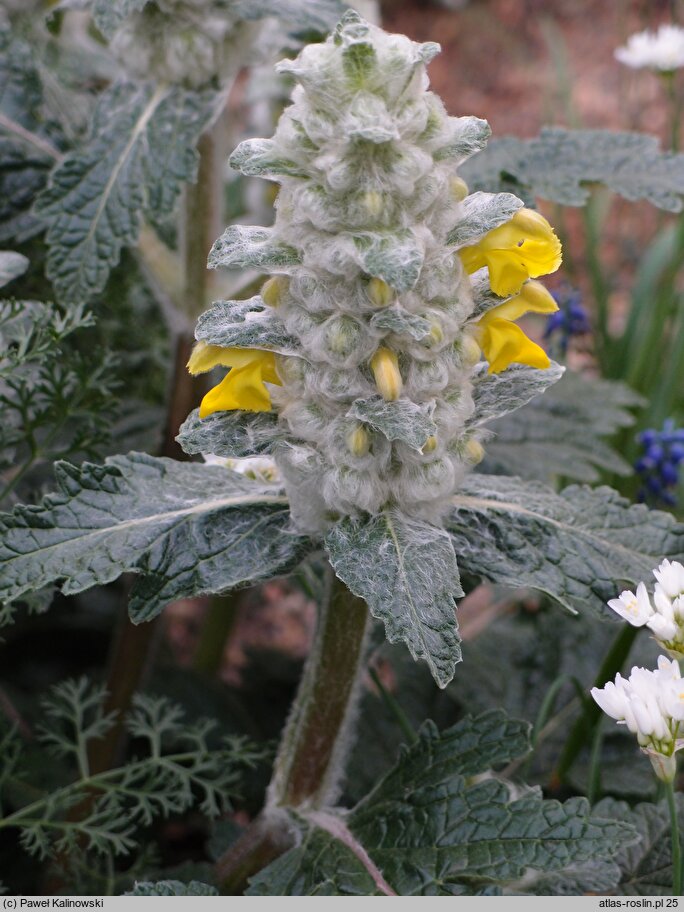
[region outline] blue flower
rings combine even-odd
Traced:
[[[677,505],[676,490],[679,483],[680,467],[684,461],[684,428],[676,428],[673,420],[669,419],[664,422],[662,430],[646,429],[637,436],[637,441],[643,446],[643,452],[634,465],[636,471],[641,476],[642,486],[638,493],[638,499],[642,502],[672,506]]]
[[[551,315],[547,321],[543,338],[549,340],[556,336],[561,355],[566,355],[570,340],[574,336],[583,335],[591,332],[591,327],[588,315],[581,302],[580,293],[565,282],[562,287],[552,295],[559,306],[559,310]]]

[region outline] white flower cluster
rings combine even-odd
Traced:
[[[664,560],[660,566],[653,571],[657,581],[655,586],[652,604],[644,582],[639,583],[636,592],[623,591],[619,597],[608,602],[612,609],[631,624],[638,627],[647,626],[654,634],[660,646],[675,658],[684,658],[684,567],[681,563]]]
[[[296,59],[278,65],[298,83],[272,140],[251,140],[237,148],[231,163],[248,174],[274,175],[281,184],[273,238],[296,254],[297,263],[286,263],[262,294],[302,353],[278,355],[277,368],[283,386],[272,388],[272,400],[290,440],[276,449],[276,460],[286,483],[294,517],[300,528],[321,529],[331,514],[378,513],[387,503],[398,503],[406,513],[430,520],[439,517],[466,470],[481,458],[482,449],[466,422],[474,410],[470,379],[481,352],[465,329],[474,309],[472,287],[457,254],[458,242],[446,238],[473,217],[479,205],[496,210],[462,243],[474,243],[490,229],[508,220],[522,204],[509,194],[498,195],[468,193],[456,170],[461,162],[484,145],[490,132],[486,122],[474,117],[449,117],[438,97],[427,91],[426,65],[440,49],[436,44],[416,44],[402,35],[389,35],[348,12],[326,43],[308,46]]]
[[[616,49],[615,56],[618,61],[632,68],[648,68],[662,72],[671,72],[684,66],[684,29],[678,26],[662,24],[655,33],[647,30],[631,35],[625,45]]]
[[[244,22],[231,9],[231,0],[151,0],[139,11],[132,12],[123,22],[111,40],[110,46],[113,53],[131,75],[144,79],[154,76],[158,81],[198,88],[217,78],[222,81],[230,72],[236,72],[244,61],[259,26],[252,22]]]
[[[618,674],[614,682],[608,682],[603,689],[593,688],[591,694],[600,707],[611,717],[626,725],[630,731],[636,735],[639,743],[650,759],[658,776],[665,781],[671,781],[675,771],[675,752],[684,747],[684,684],[677,661],[660,656],[657,670],[651,671],[634,666],[628,680]]]
[[[633,666],[629,679],[625,679],[619,674],[602,688],[593,688],[591,692],[594,699],[605,712],[635,734],[641,747],[649,757],[656,773],[663,781],[670,782],[674,777],[676,769],[675,753],[684,747],[684,685],[677,660],[684,656],[684,565],[665,560],[653,571],[657,581],[652,605],[645,584],[639,583],[636,592],[624,591],[619,598],[609,601],[609,606],[633,626],[647,626],[653,631],[660,646],[668,651],[674,658],[669,660],[663,656],[659,657],[657,670],[652,671]]]

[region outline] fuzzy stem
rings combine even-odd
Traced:
[[[682,878],[681,849],[679,833],[679,827],[674,787],[674,782],[667,782],[665,787],[667,802],[670,815],[672,848],[672,878],[673,882],[672,891],[674,896],[678,896],[682,895]]]
[[[329,597],[321,604],[315,640],[304,670],[299,689],[280,743],[269,793],[269,805],[295,807],[304,805],[314,808],[326,806],[334,800],[341,766],[349,745],[349,730],[353,721],[363,670],[364,647],[369,616],[365,601],[353,595],[330,571],[328,582]]]
[[[320,606],[315,640],[306,663],[290,715],[281,738],[265,810],[217,862],[217,878],[225,892],[235,894],[244,889],[250,877],[290,847],[293,839],[288,829],[285,808],[319,809],[332,803],[336,796],[340,773],[350,741],[350,732],[361,690],[369,612],[364,601],[351,593],[329,569],[326,596]]]

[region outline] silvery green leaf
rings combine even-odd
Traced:
[[[279,155],[276,143],[271,139],[249,139],[240,143],[231,155],[229,161],[231,167],[247,176],[255,176],[275,180],[283,176],[298,177],[306,177],[307,171],[301,168],[293,161],[284,159]]]
[[[181,426],[176,439],[186,453],[190,455],[211,454],[223,457],[240,458],[271,453],[278,436],[278,425],[276,412],[254,412],[232,411],[216,412],[203,419],[199,419],[199,410],[195,409]]]
[[[127,896],[219,896],[218,890],[213,886],[197,881],[191,881],[187,883],[176,880],[165,880],[154,882],[148,882],[144,881],[136,882],[132,890],[123,895]]]
[[[133,589],[130,607],[132,618],[137,622],[155,617],[170,600],[183,596],[228,590],[234,586],[284,572],[297,562],[304,540],[290,530],[287,500],[278,488],[246,477],[222,467],[180,462],[136,453],[112,457],[102,466],[86,463],[78,468],[63,462],[55,465],[59,493],[48,495],[40,505],[21,506],[2,517],[0,598],[9,600],[61,579],[63,593],[70,594],[110,581],[127,571],[141,575]]]
[[[456,664],[461,658],[455,615],[454,599],[462,595],[456,558],[449,536],[444,530],[404,515],[397,508],[389,508],[379,515],[360,520],[344,518],[331,529],[326,538],[326,547],[334,570],[352,592],[367,602],[372,615],[384,623],[388,640],[405,642],[414,658],[426,661],[437,683],[443,688],[453,676]]]
[[[450,125],[452,129],[452,134],[448,143],[437,150],[434,154],[435,161],[448,160],[454,160],[461,162],[485,148],[491,133],[491,129],[485,120],[472,116],[450,118]]]
[[[370,321],[370,327],[375,330],[409,336],[418,342],[429,337],[431,332],[430,322],[425,318],[407,311],[399,304],[394,304],[381,310],[374,314]]]
[[[523,207],[523,202],[511,193],[488,193],[477,191],[466,197],[461,204],[461,218],[456,226],[452,229],[447,238],[447,244],[459,247],[474,244],[490,231],[509,221],[517,211]]]
[[[276,17],[294,29],[302,31],[314,31],[324,35],[336,24],[347,8],[340,0],[233,0],[232,9],[244,19],[258,19],[271,16]]]
[[[299,813],[293,821],[302,836],[296,847],[259,873],[250,886],[249,895],[472,895],[484,892],[533,893],[536,877],[543,879],[538,892],[546,895],[551,874],[563,892],[582,893],[598,880],[596,868],[601,866],[601,881],[607,890],[615,887],[620,873],[612,858],[635,840],[635,829],[623,822],[591,814],[587,800],[575,797],[564,803],[544,800],[539,790],[524,790],[518,798],[511,784],[488,776],[478,782],[478,775],[528,751],[527,723],[510,720],[499,710],[465,718],[441,734],[431,722],[423,725],[415,742],[403,748],[395,766],[364,799],[343,816],[317,811]]]
[[[664,800],[658,804],[642,803],[632,808],[625,802],[605,798],[593,808],[596,815],[625,822],[635,827],[640,837],[638,842],[621,848],[616,854],[615,859],[621,870],[619,891],[622,895],[653,896],[668,895],[672,888],[672,863],[669,810]],[[679,793],[675,795],[680,831],[684,823],[684,797]]]
[[[617,382],[590,378],[567,370],[562,378],[541,396],[531,401],[513,416],[497,419],[487,427],[496,434],[487,444],[485,460],[478,469],[486,474],[516,475],[533,480],[550,481],[557,476],[590,483],[599,480],[598,468],[621,475],[631,474],[632,468],[619,453],[602,439],[633,423],[634,419],[628,410],[644,404],[642,398],[625,385]]]
[[[383,434],[389,441],[402,441],[415,450],[420,451],[429,437],[437,434],[437,427],[432,418],[435,406],[434,400],[421,406],[408,399],[401,399],[394,401],[386,401],[380,396],[374,396],[366,399],[355,399],[347,413],[347,417],[357,419]]]
[[[500,185],[503,173],[514,178],[534,195],[566,205],[580,206],[586,203],[590,190],[584,184],[601,183],[631,201],[643,198],[660,208],[675,212],[681,211],[684,197],[684,155],[660,151],[658,137],[640,133],[617,132],[606,130],[572,130],[561,128],[544,128],[537,138],[529,140],[507,137],[492,141],[487,148],[464,165],[461,174],[472,189],[493,189]]]
[[[93,7],[93,19],[97,27],[106,38],[111,38],[124,20],[133,12],[142,10],[150,0],[94,0]]]
[[[382,279],[398,292],[408,291],[416,284],[423,265],[425,252],[422,244],[409,229],[400,231],[359,235],[354,238],[359,253],[362,266],[369,275]]]
[[[447,522],[462,571],[502,585],[533,588],[543,592],[572,612],[589,610],[605,617],[610,613],[604,604],[626,583],[632,587],[651,576],[652,569],[665,558],[681,559],[684,554],[684,525],[677,523],[671,514],[632,504],[610,488],[568,487],[559,494],[541,484],[508,477],[472,475],[465,479],[454,499],[454,509]]]
[[[0,243],[23,241],[42,229],[41,221],[30,211],[36,196],[44,186],[50,170],[60,153],[57,147],[61,142],[61,131],[57,124],[46,116],[40,73],[31,47],[19,38],[14,30],[0,27]]]
[[[254,226],[229,226],[214,244],[209,255],[208,264],[209,268],[227,267],[234,268],[258,268],[263,269],[280,268],[298,264],[300,260],[299,253],[292,247],[273,240],[271,229]]]
[[[103,93],[98,103],[89,140],[79,150],[67,155],[52,173],[49,185],[37,200],[36,211],[49,224],[47,238],[49,248],[47,273],[61,299],[87,299],[103,288],[111,268],[118,262],[122,246],[136,242],[143,214],[150,211],[157,220],[171,213],[183,183],[194,179],[197,163],[195,144],[215,114],[217,93],[212,91],[194,92],[178,88],[159,88],[130,84],[119,84]]]
[[[29,265],[29,260],[21,254],[11,251],[0,251],[0,287],[4,286],[25,272]]]
[[[476,426],[486,423],[518,409],[542,393],[561,378],[566,369],[552,361],[548,369],[538,369],[523,365],[514,364],[504,371],[497,373],[488,373],[487,365],[481,363],[476,367],[473,377],[473,397],[475,405],[475,411],[469,423]]]
[[[217,346],[261,349],[273,351],[286,355],[301,354],[301,347],[299,341],[288,333],[282,321],[272,308],[266,306],[259,295],[246,300],[217,302],[207,311],[200,316],[196,326],[195,335],[197,339]]]

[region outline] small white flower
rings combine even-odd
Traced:
[[[632,68],[649,68],[663,72],[670,72],[684,66],[684,29],[674,25],[662,24],[655,33],[648,30],[631,35],[624,46],[615,49],[615,58],[620,62]]]
[[[640,582],[637,588],[636,594],[629,590],[622,591],[618,599],[613,599],[608,602],[609,607],[634,626],[642,626],[648,623],[654,612],[644,583]]]
[[[607,682],[603,688],[592,688],[591,695],[604,712],[625,726],[635,735],[643,751],[648,755],[657,776],[665,781],[673,781],[675,770],[674,754],[684,746],[684,681],[681,677],[678,663],[660,656],[656,671],[633,666],[628,680],[618,674],[614,682]]]
[[[654,575],[665,594],[672,599],[684,594],[684,566],[680,563],[675,561],[671,562],[665,559],[658,568],[653,571]]]

